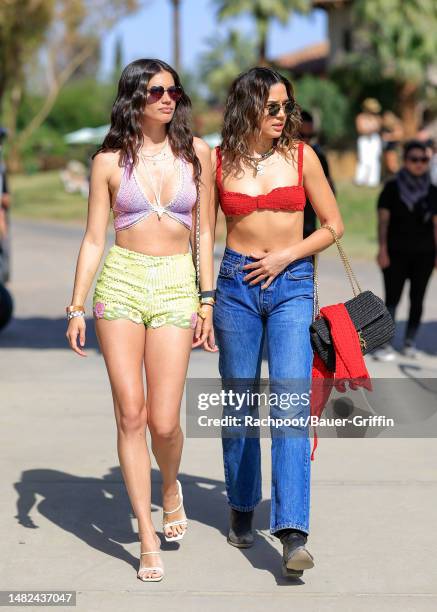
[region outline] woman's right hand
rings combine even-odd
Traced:
[[[86,325],[84,317],[79,316],[71,318],[68,324],[66,335],[69,342],[70,346],[78,355],[83,356],[87,356],[85,352],[78,346],[77,341],[79,336],[79,343],[82,348],[85,344],[85,337]]]
[[[381,269],[384,269],[390,266],[390,259],[388,253],[386,249],[380,249],[378,252],[376,259],[377,259],[377,262]]]

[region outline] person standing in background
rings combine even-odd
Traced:
[[[6,237],[8,232],[7,227],[7,211],[9,208],[10,201],[5,168],[3,164],[0,161],[0,192],[1,196],[0,201],[0,240],[2,240]]]
[[[382,143],[380,134],[381,128],[380,103],[374,98],[366,98],[362,104],[362,112],[357,115],[356,120],[356,129],[358,134],[357,147],[358,164],[356,169],[355,180],[356,185],[363,185],[371,187],[376,187],[380,184]]]
[[[432,148],[432,153],[430,161],[430,179],[432,184],[437,187],[437,146],[435,142],[436,141],[433,141]]]
[[[312,115],[306,110],[302,110],[301,113],[302,122],[299,135],[301,140],[306,144],[310,145],[316,154],[320,162],[325,175],[332,190],[335,196],[335,186],[330,174],[328,161],[319,144],[314,140],[318,137],[314,127],[314,120]],[[309,200],[307,199],[304,211],[304,222],[303,237],[305,238],[315,231],[316,227],[316,214]]]
[[[428,113],[425,112],[422,121],[421,125],[416,134],[415,138],[426,145],[427,149],[426,154],[431,158],[434,152],[434,142],[429,123],[429,117],[427,118]]]
[[[7,136],[7,130],[0,127],[0,283],[4,283],[8,282],[10,277],[9,248],[9,218],[10,198],[7,180],[6,166],[3,160],[3,143]]]
[[[421,320],[425,293],[432,271],[437,262],[436,258],[437,232],[437,188],[431,184],[429,172],[429,161],[426,144],[417,140],[412,140],[404,144],[404,164],[397,176],[386,183],[378,199],[378,232],[379,250],[377,256],[377,261],[382,271],[385,289],[385,303],[393,319],[402,294],[405,280],[410,279],[410,306],[402,353],[409,357],[416,357],[415,339]],[[385,361],[393,360],[395,355],[392,345],[387,343],[373,354],[374,358]]]
[[[381,134],[383,143],[383,168],[384,178],[388,179],[396,174],[399,170],[400,165],[399,152],[399,147],[402,141],[403,141],[404,133],[402,122],[392,111],[384,111],[382,118],[382,130]]]

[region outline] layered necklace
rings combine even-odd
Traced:
[[[140,154],[147,176],[148,181],[155,197],[155,203],[150,203],[152,207],[158,215],[159,220],[167,208],[161,205],[161,195],[164,176],[166,168],[166,163],[162,164],[159,185],[159,190],[155,189],[155,185],[148,167],[148,163],[152,162],[154,166],[158,162],[164,161],[170,158],[170,153],[167,152],[168,144],[168,138],[166,138],[164,145],[157,153],[150,155],[146,154],[141,151]]]
[[[276,145],[273,145],[267,152],[263,153],[258,156],[243,155],[244,159],[249,162],[249,164],[253,167],[254,171],[254,177],[264,174],[264,167],[263,162],[270,157],[276,152]]]
[[[140,150],[140,155],[144,162],[152,162],[154,166],[158,162],[168,159],[171,155],[167,152],[168,146],[168,137],[166,137],[164,144],[161,149],[157,152],[153,154],[147,154]]]

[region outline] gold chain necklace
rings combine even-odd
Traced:
[[[276,146],[274,145],[266,152],[257,157],[253,156],[243,155],[243,156],[249,163],[254,169],[254,176],[260,175],[264,175],[264,169],[263,162],[270,157],[276,152]]]
[[[150,206],[158,215],[159,221],[165,211],[165,207],[162,206],[161,201],[161,196],[164,174],[165,174],[166,166],[164,165],[162,166],[159,185],[159,191],[157,192],[149,170],[147,166],[147,162],[143,158],[143,164],[146,171],[147,177],[155,197],[155,203],[149,202]]]
[[[169,153],[164,152],[166,151],[168,144],[168,137],[166,137],[163,147],[156,153],[151,155],[146,154],[141,149],[140,154],[144,162],[151,160],[154,166],[159,161],[164,161],[170,157]]]

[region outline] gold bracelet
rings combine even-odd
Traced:
[[[199,305],[197,312],[199,317],[203,320],[205,320],[207,315],[205,311],[203,310],[201,305]]]
[[[70,305],[66,307],[66,311],[68,315],[68,313],[80,311],[81,312],[85,312],[85,309],[83,305]]]

